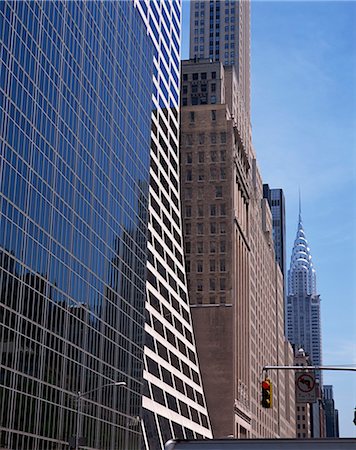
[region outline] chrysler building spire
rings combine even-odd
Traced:
[[[296,237],[294,243],[291,258],[290,268],[288,272],[288,295],[296,294],[300,291],[310,295],[316,294],[316,274],[313,266],[311,252],[306,238],[301,215],[301,202],[299,199],[299,218]]]
[[[301,211],[301,202],[299,196],[299,216],[296,236],[293,247],[288,275],[287,319],[287,333],[289,341],[298,347],[302,347],[310,356],[312,363],[317,365],[321,364],[321,342],[320,319],[320,298],[317,293],[316,284],[316,273],[313,266],[311,253],[305,233],[302,220]]]

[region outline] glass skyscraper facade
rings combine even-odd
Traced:
[[[85,447],[93,449],[141,449],[141,427],[135,417],[140,415],[143,360],[147,227],[152,95],[153,46],[145,25],[133,2],[3,1],[0,5],[0,214],[0,291],[0,448],[21,450],[68,449],[68,442],[76,433],[76,393],[100,388],[83,398],[79,435],[85,437]],[[114,381],[125,381],[128,387],[99,388]]]

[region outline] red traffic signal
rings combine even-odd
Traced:
[[[266,377],[266,379],[262,381],[261,385],[262,389],[262,396],[261,405],[265,408],[271,408],[272,406],[272,384],[270,379]]]

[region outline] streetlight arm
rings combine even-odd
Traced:
[[[79,390],[76,395],[77,401],[77,410],[76,425],[75,450],[79,450],[79,439],[80,421],[81,407],[80,409],[81,403],[81,399],[85,396],[89,394],[103,389],[104,388],[111,386],[127,386],[126,382],[123,381],[119,382],[110,382],[98,387],[82,393]]]
[[[127,385],[126,382],[122,381],[120,382],[111,382],[90,390],[82,393],[83,392],[78,391],[77,394],[77,398],[81,398],[87,395],[96,391],[98,391],[106,387],[113,386],[125,386]]]

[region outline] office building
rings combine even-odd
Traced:
[[[268,201],[272,216],[272,228],[274,247],[276,260],[279,265],[284,277],[286,277],[286,228],[285,205],[285,197],[282,189],[270,189],[268,184],[263,184],[263,195]]]
[[[297,348],[303,348],[309,359],[309,364],[314,365],[322,365],[321,337],[320,310],[320,297],[317,293],[316,284],[316,273],[312,261],[312,257],[303,226],[301,214],[301,209],[299,206],[299,218],[296,236],[293,247],[287,281],[287,298],[286,311],[287,325],[286,323],[288,340]],[[325,434],[325,417],[324,406],[322,400],[322,371],[316,371],[317,384],[318,388],[317,402],[311,405],[311,437],[323,437]]]
[[[336,438],[339,437],[339,424],[338,411],[335,407],[333,392],[333,385],[323,385],[323,394],[325,414],[326,428],[326,437],[332,437]]]
[[[222,0],[213,0],[207,1],[191,0],[190,5],[190,59],[208,59],[213,62],[220,61],[224,66],[231,65],[235,66],[237,81],[240,87],[242,103],[247,115],[250,115],[250,1]]]
[[[149,226],[147,277],[146,335],[143,408],[143,436],[145,447],[154,450],[163,448],[165,442],[173,437],[184,438],[212,437],[205,401],[194,338],[185,274],[181,217],[179,167],[179,95],[180,73],[181,7],[180,1],[134,1],[144,21],[155,50],[154,57],[151,129],[151,156],[149,202]]]
[[[260,406],[260,389],[262,366],[292,364],[293,352],[284,335],[283,296],[283,277],[275,258],[272,237],[272,219],[267,200],[263,199],[262,183],[251,142],[249,119],[241,105],[243,101],[234,66],[225,66],[220,62],[191,59],[182,63],[181,154],[181,176],[186,266],[193,322],[205,394],[214,437],[294,437],[295,430],[294,379],[291,373],[271,373],[274,389],[274,409],[266,410]]]
[[[272,216],[272,233],[276,260],[279,265],[282,272],[283,278],[284,295],[285,333],[287,336],[287,329],[286,327],[287,321],[285,305],[286,305],[286,267],[286,227],[285,204],[284,194],[282,189],[270,189],[268,184],[263,184],[263,196],[268,202]]]
[[[147,240],[148,191],[149,180],[152,79],[154,49],[146,27],[132,2],[5,1],[0,3],[0,112],[1,116],[0,191],[1,212],[0,227],[1,300],[0,305],[0,447],[13,450],[66,449],[77,433],[77,391],[83,394],[78,434],[82,446],[93,449],[141,449],[141,426],[135,419],[141,412]],[[103,386],[118,381],[126,382],[126,387]]]
[[[286,309],[287,319],[287,336],[290,342],[297,348],[303,348],[310,358],[311,365],[321,365],[322,361],[321,346],[320,307],[320,297],[317,293],[316,284],[316,273],[312,262],[312,258],[310,250],[304,230],[301,215],[301,211],[299,211],[299,218],[296,236],[292,252],[290,266],[288,273],[288,293]],[[322,383],[321,374],[319,371],[318,375],[321,387]]]

